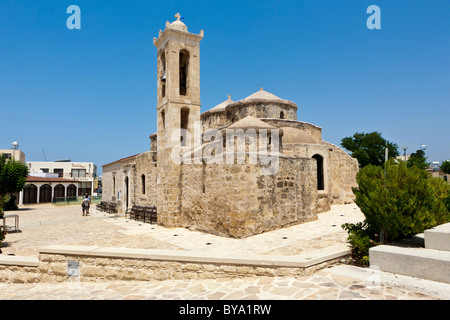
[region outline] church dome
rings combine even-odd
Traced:
[[[183,31],[187,31],[187,26],[179,19],[181,19],[181,15],[178,13],[174,16],[178,19],[177,20],[171,23],[170,22],[169,28],[178,30]]]
[[[289,127],[282,127],[283,132],[283,136],[282,140],[283,144],[298,143],[317,144],[317,142],[309,135],[302,130],[297,128]]]
[[[265,103],[266,104],[280,104],[287,105],[296,109],[297,109],[297,105],[293,102],[288,100],[283,99],[275,95],[260,88],[260,90],[252,94],[245,98],[238,101],[231,106],[229,107],[235,106],[239,106],[249,104]]]
[[[254,93],[243,99],[242,99],[243,101],[259,99],[264,100],[284,100],[280,98],[273,94],[263,90],[263,88],[260,88],[260,90]]]
[[[259,119],[252,116],[248,116],[238,121],[227,127],[227,129],[276,129],[276,128],[264,122]]]
[[[224,101],[216,106],[207,111],[208,112],[212,113],[216,112],[220,112],[224,111],[226,107],[230,104],[234,102],[231,98],[231,95],[228,95],[228,99]]]

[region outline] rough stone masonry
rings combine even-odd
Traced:
[[[117,202],[122,213],[134,205],[157,206],[157,224],[167,227],[183,227],[227,237],[241,238],[316,219],[318,213],[329,210],[331,204],[347,203],[353,199],[351,187],[356,186],[357,161],[340,148],[322,140],[322,128],[309,123],[297,120],[298,106],[293,102],[278,97],[262,89],[243,99],[234,102],[230,96],[213,108],[201,113],[200,90],[200,43],[205,35],[202,29],[199,34],[189,32],[177,13],[177,20],[166,23],[165,29],[153,41],[157,51],[157,132],[150,135],[150,149],[142,153],[114,161],[103,166],[103,200]],[[229,163],[210,161],[237,152],[244,154],[244,161]],[[245,133],[241,149],[235,148],[238,142],[226,137],[229,131]],[[270,152],[273,168],[269,172],[267,163],[254,153]],[[215,138],[206,138],[212,131]]]

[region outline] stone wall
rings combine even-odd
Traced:
[[[157,184],[158,174],[156,158],[156,152],[148,151],[137,155],[133,175],[133,192],[131,195],[131,205],[148,206],[157,206],[157,193],[158,195]],[[145,185],[143,185],[143,178],[145,181]]]
[[[42,254],[40,269],[47,271],[42,273],[37,278],[41,281],[54,282],[68,281],[69,279],[66,272],[67,268],[67,260],[73,260],[78,261],[80,266],[80,275],[78,279],[82,282],[89,281],[107,281],[122,280],[126,281],[173,280],[202,279],[224,279],[250,277],[254,276],[261,277],[306,276],[333,263],[337,262],[337,259],[325,262],[304,268],[295,267],[263,266],[235,264],[222,264],[195,262],[181,262],[175,261],[116,258],[93,257],[70,255],[66,255]],[[23,282],[37,282],[33,279],[21,278]],[[17,278],[17,282],[22,281]]]
[[[38,267],[32,266],[27,266],[5,265],[0,265],[0,282],[5,283],[34,283],[43,281],[43,275]]]
[[[107,201],[112,201],[116,199],[116,198],[117,192],[116,194],[117,186],[118,185],[114,186],[114,179],[117,171],[120,170],[120,163],[113,163],[115,164],[106,165],[103,167],[102,182],[102,200]]]
[[[263,175],[261,171],[262,166],[258,164],[191,164],[181,166],[181,188],[182,198],[180,218],[181,226],[222,236],[241,238],[311,220],[316,219],[317,188],[316,183],[316,172],[315,159],[306,159],[281,157],[278,172],[273,175]]]
[[[181,198],[180,183],[180,178],[181,166],[173,164],[171,157],[172,157],[172,149],[164,149],[158,151],[158,159],[157,170],[158,174],[156,178],[157,190],[157,224],[166,227],[179,227],[180,223],[179,219]]]
[[[132,156],[111,163],[103,166],[103,180],[102,201],[114,201],[120,204],[118,208],[119,212],[123,212],[125,210],[126,206],[125,200],[127,197],[125,182],[125,178],[128,177],[129,184],[128,187],[129,203],[131,203],[131,199],[133,195],[133,180],[132,171],[135,161],[136,156]]]
[[[309,123],[295,120],[291,120],[285,119],[283,120],[279,119],[267,118],[263,118],[259,119],[267,123],[272,126],[279,128],[286,127],[290,127],[302,130],[304,132],[318,142],[322,140],[322,129],[319,127]]]
[[[328,148],[329,152],[329,165],[330,193],[332,198],[331,201],[332,204],[340,204],[349,203],[353,201],[355,197],[352,191],[352,187],[357,187],[356,176],[357,175],[359,168],[358,160],[352,157],[340,148],[328,142],[322,141],[322,144]]]
[[[67,282],[68,286],[87,281],[114,281],[118,280],[131,281],[166,280],[207,279],[227,279],[249,277],[264,277],[303,276],[310,275],[316,271],[337,262],[341,257],[349,255],[351,251],[348,246],[328,250],[291,256],[285,256],[247,255],[243,257],[237,256],[224,256],[220,253],[189,252],[180,250],[171,251],[165,250],[126,248],[116,248],[89,246],[76,246],[52,245],[40,249],[39,258],[21,257],[15,259],[32,260],[32,263],[24,263],[16,265],[3,259],[0,263],[0,281],[6,283]],[[67,274],[69,261],[78,261],[79,276],[71,276]]]
[[[226,110],[219,112],[213,112],[207,111],[201,115],[202,126],[204,131],[211,129],[220,128],[230,125],[248,116],[252,116],[256,118],[260,118],[281,119],[281,115],[282,113],[285,120],[297,120],[297,109],[296,105],[292,103],[292,105],[280,103],[264,101],[260,101],[246,102],[238,101],[227,106]]]
[[[317,194],[317,202],[316,204],[318,213],[323,212],[330,210],[332,196],[331,195],[331,177],[329,173],[329,169],[332,165],[329,154],[329,149],[327,146],[320,144],[283,144],[283,153],[290,156],[295,157],[300,157],[311,158],[315,155],[319,155],[323,157],[323,170],[324,190],[317,190],[317,184],[315,190]],[[317,170],[315,173],[315,177],[317,180]],[[311,159],[315,161],[317,160]]]
[[[331,204],[342,204],[351,202],[355,198],[351,188],[357,186],[356,179],[356,175],[359,169],[357,160],[338,147],[325,141],[321,141],[320,144],[283,144],[283,152],[289,156],[300,157],[311,157],[315,154],[319,154],[324,158],[325,182],[325,188],[324,192],[319,192],[319,198],[326,202],[330,204],[323,203],[322,207],[325,208]],[[329,199],[324,195],[329,194]]]
[[[157,133],[154,133],[149,136],[150,142],[150,151],[157,151]]]
[[[255,100],[249,102],[239,101],[236,102],[227,106],[225,113],[226,113],[227,118],[231,121],[230,124],[235,122],[248,116],[252,116],[256,118],[269,118],[293,120],[297,120],[297,106],[293,103],[288,104],[273,102],[271,102],[264,100],[261,101]],[[283,116],[280,115],[283,113]]]
[[[201,114],[202,128],[203,132],[205,132],[210,129],[216,129],[221,128],[230,124],[230,120],[227,117],[225,112],[224,111],[218,112],[210,112],[206,112]]]

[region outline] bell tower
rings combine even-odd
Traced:
[[[200,122],[200,49],[199,45],[204,35],[203,29],[198,35],[188,32],[187,27],[181,20],[181,16],[177,12],[175,21],[171,23],[167,20],[164,32],[160,30],[158,38],[154,38],[153,42],[157,50],[157,157],[158,175],[157,179],[158,187],[157,201],[158,209],[158,224],[168,227],[179,227],[179,216],[181,208],[181,193],[179,181],[181,170],[181,164],[173,159],[183,151],[183,147],[193,146],[194,137],[194,123]]]
[[[189,145],[190,141],[175,136],[180,129],[189,131],[191,138],[193,134],[193,125],[195,121],[200,121],[200,109],[201,105],[200,98],[200,42],[203,37],[203,29],[198,35],[188,32],[187,27],[181,20],[181,16],[178,12],[175,16],[176,20],[172,23],[166,22],[166,27],[164,31],[159,30],[159,38],[154,38],[153,42],[157,50],[157,139],[158,151],[168,148],[172,148],[181,144],[181,147]]]

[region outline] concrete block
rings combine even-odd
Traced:
[[[450,223],[446,223],[435,227],[431,229],[425,230],[424,234],[425,240],[425,248],[430,249],[450,251]]]
[[[18,256],[0,255],[0,265],[10,265],[30,267],[37,267],[40,260],[36,257],[30,256]]]
[[[42,254],[50,254],[71,255],[90,255],[91,251],[92,252],[102,247],[94,246],[83,246],[63,245],[50,245],[40,249],[39,252]]]
[[[405,275],[428,280],[450,283],[450,252],[430,249],[405,247],[390,245],[381,245],[369,249],[370,268],[378,267],[382,271]]]

